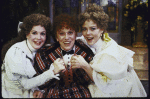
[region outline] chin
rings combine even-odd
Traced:
[[[35,47],[33,48],[35,49],[39,49],[43,46],[37,46]]]
[[[93,45],[93,42],[88,42],[88,45]]]

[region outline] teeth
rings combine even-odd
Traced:
[[[35,44],[40,45],[42,43],[40,42],[35,42]]]
[[[69,44],[71,42],[64,42],[65,44]]]
[[[89,40],[93,39],[93,37],[91,38],[86,38]]]

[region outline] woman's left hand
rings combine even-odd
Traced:
[[[72,68],[75,69],[80,68],[84,69],[87,74],[88,74],[92,81],[94,81],[93,78],[92,74],[93,70],[91,67],[85,60],[81,55],[76,55],[76,54],[72,56],[70,61],[71,63]]]
[[[43,97],[43,93],[41,91],[37,90],[35,92],[34,90],[33,97],[34,98],[42,98]]]
[[[89,67],[89,65],[81,55],[76,55],[76,54],[72,56],[70,61],[71,63],[72,68],[82,68],[83,69],[87,67],[88,65]]]

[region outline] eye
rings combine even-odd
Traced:
[[[34,34],[34,35],[38,33],[35,31],[31,33]]]
[[[62,32],[58,34],[63,35],[65,34]]]
[[[68,33],[69,35],[73,34],[73,31],[69,31]]]
[[[82,31],[88,30],[86,28],[82,28]]]
[[[47,34],[44,32],[41,33],[42,37],[43,36]]]
[[[96,27],[91,27],[92,32],[93,31],[97,29]]]

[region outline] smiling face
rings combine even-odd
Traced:
[[[91,45],[95,44],[100,38],[101,34],[102,36],[103,30],[99,28],[98,28],[96,23],[95,23],[91,20],[86,20],[82,26],[82,33],[88,44]]]
[[[57,31],[57,34],[56,39],[59,43],[61,48],[62,49],[66,51],[68,51],[72,49],[74,45],[76,37],[76,35],[75,31],[70,29],[64,28],[60,29],[62,30]]]
[[[34,49],[38,49],[42,47],[44,44],[46,40],[46,32],[45,28],[40,25],[36,25],[38,26],[33,26],[33,27],[30,32],[26,37],[31,45]]]

